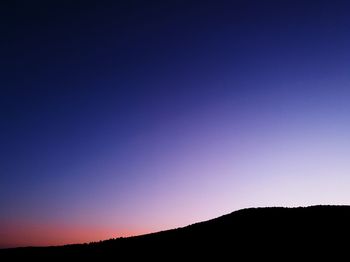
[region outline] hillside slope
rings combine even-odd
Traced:
[[[313,206],[304,208],[282,208],[278,207],[270,208],[253,208],[240,210],[211,220],[176,229],[145,235],[135,237],[114,239],[90,244],[62,246],[63,247],[23,248],[0,250],[0,256],[13,259],[18,257],[55,259],[60,258],[84,258],[109,259],[114,258],[118,260],[143,258],[148,259],[167,259],[171,258],[184,259],[188,257],[205,258],[223,258],[234,255],[243,255],[247,258],[257,256],[275,256],[280,253],[289,254],[319,254],[333,250],[340,250],[347,245],[347,241],[350,236],[350,206]]]

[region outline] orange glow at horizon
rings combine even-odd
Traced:
[[[118,230],[111,230],[110,228],[101,226],[73,225],[50,225],[35,223],[13,223],[4,225],[0,229],[0,248],[5,248],[25,246],[48,246],[96,242],[101,240],[105,240],[113,238],[133,236],[148,233],[150,232],[146,230],[126,230],[122,229]]]

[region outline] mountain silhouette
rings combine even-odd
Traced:
[[[281,261],[294,255],[296,259],[300,255],[308,254],[314,256],[325,256],[331,254],[338,254],[347,250],[347,244],[350,237],[350,206],[313,206],[309,207],[287,208],[280,207],[243,209],[211,220],[194,224],[189,226],[140,236],[114,239],[86,244],[82,244],[51,247],[30,247],[6,249],[0,250],[0,257],[13,260],[18,258],[35,259],[64,259],[68,258],[105,260],[144,259],[170,260],[177,259],[185,260],[188,258],[221,260],[225,258],[242,257],[246,259],[259,257],[264,258],[277,258],[282,254]]]

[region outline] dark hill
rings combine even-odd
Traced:
[[[109,260],[118,260],[142,258],[146,260],[153,259],[171,260],[176,259],[186,260],[191,257],[199,259],[210,258],[217,259],[235,256],[249,258],[260,257],[275,257],[284,254],[283,260],[287,258],[286,254],[296,256],[307,253],[319,256],[346,251],[350,234],[350,206],[313,206],[304,208],[282,208],[278,207],[270,208],[253,208],[240,210],[218,218],[185,227],[141,236],[109,240],[96,243],[55,247],[34,247],[0,250],[0,257],[7,258],[13,260],[17,258],[35,259],[44,258],[48,259],[69,258],[73,257],[90,259],[95,258],[99,260],[105,258]]]

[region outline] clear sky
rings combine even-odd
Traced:
[[[0,247],[31,245],[46,245],[83,242],[145,233],[177,227],[212,218],[241,208],[260,206],[293,206],[319,204],[350,204],[350,5],[348,1],[255,0],[205,1],[19,1],[1,1],[0,8],[0,101],[1,111],[0,136]]]

